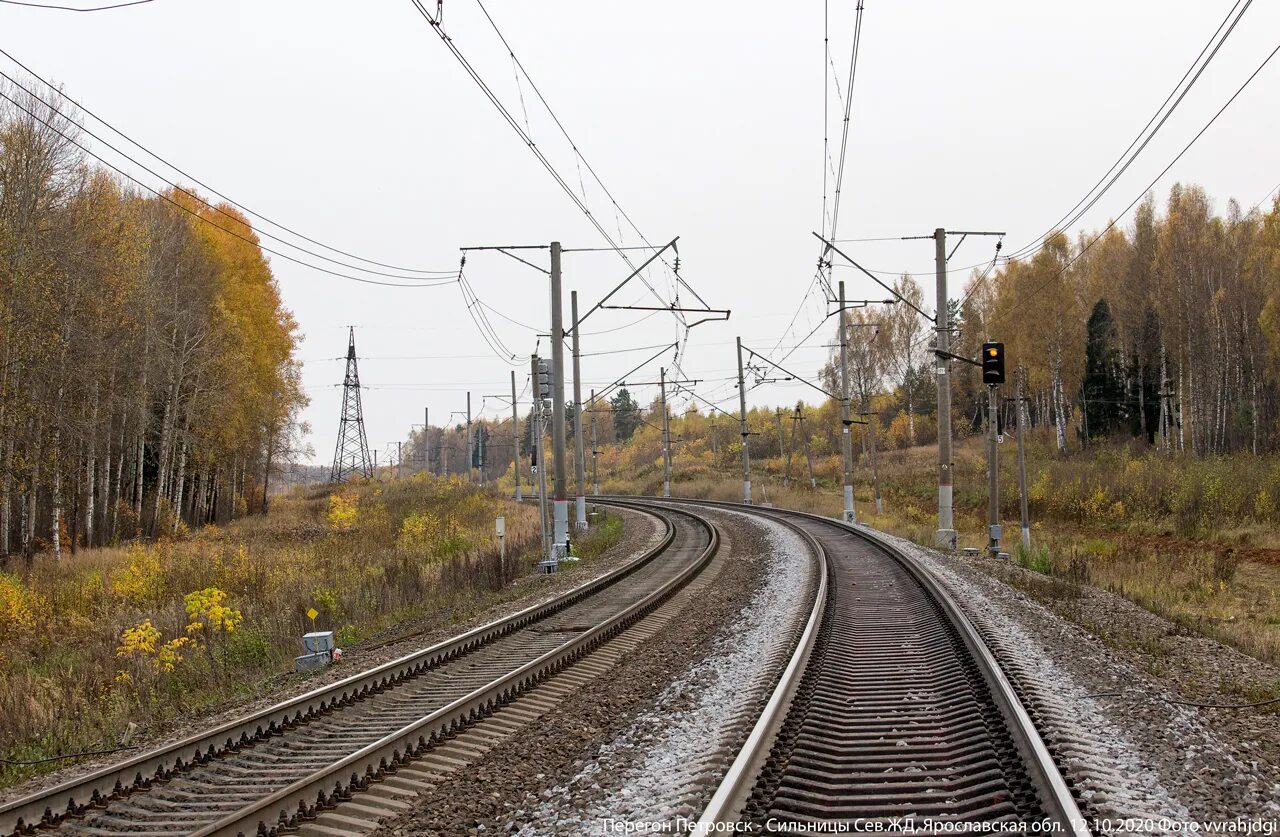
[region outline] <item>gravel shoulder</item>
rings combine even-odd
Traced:
[[[652,516],[627,509],[611,508],[609,512],[624,517],[623,532],[620,541],[592,560],[573,565],[554,575],[529,575],[517,579],[493,595],[494,603],[480,611],[465,613],[446,611],[403,623],[350,648],[345,648],[342,662],[308,675],[283,673],[254,687],[246,697],[225,701],[184,717],[182,721],[154,734],[137,737],[130,743],[137,749],[81,762],[0,791],[0,805],[41,790],[71,780],[152,748],[171,743],[397,659],[523,609],[542,603],[617,568],[659,542],[663,532],[662,523]]]
[[[1261,823],[1275,823],[1280,807],[1280,704],[1239,710],[1196,707],[1188,703],[1241,704],[1252,702],[1245,695],[1271,689],[1280,681],[1280,670],[1203,636],[1192,634],[1115,594],[1085,585],[1071,585],[995,559],[957,557],[922,548],[903,539],[884,536],[920,560],[956,597],[1015,679],[1023,681],[1049,747],[1071,764],[1067,773],[1082,787],[1086,814],[1102,817],[1144,817],[1229,822],[1241,817]]]
[[[530,835],[572,835],[607,833],[611,820],[660,821],[693,814],[710,794],[717,772],[732,759],[737,747],[732,732],[745,734],[772,682],[757,689],[753,679],[774,645],[785,644],[790,611],[806,610],[796,601],[803,597],[804,573],[772,574],[784,560],[807,570],[807,551],[767,527],[731,512],[707,512],[721,524],[723,561],[711,583],[698,592],[686,615],[671,621],[641,647],[624,657],[608,672],[567,697],[552,713],[516,733],[453,781],[419,797],[413,810],[384,825],[379,835],[515,833]],[[752,624],[747,615],[754,604],[771,608],[769,618]]]

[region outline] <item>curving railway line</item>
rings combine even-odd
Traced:
[[[944,589],[910,557],[867,530],[806,513],[698,501],[700,505],[723,505],[775,520],[801,533],[825,564],[825,580],[791,660],[754,728],[702,815],[700,825],[706,830],[718,823],[747,822],[765,830],[784,824],[883,824],[909,818],[922,821],[1041,823],[1064,834],[1090,834],[1068,785],[1017,694],[974,627]]]
[[[0,834],[254,835],[293,831],[317,835],[351,834],[408,808],[418,789],[441,780],[505,733],[515,717],[535,718],[575,684],[603,673],[622,654],[637,647],[716,575],[705,570],[716,557],[720,534],[698,507],[723,508],[773,520],[795,531],[809,547],[817,577],[807,619],[782,649],[794,647],[785,666],[761,666],[767,700],[758,719],[744,721],[744,742],[724,775],[708,776],[700,825],[706,833],[725,823],[748,823],[754,831],[801,826],[835,827],[881,822],[1031,822],[1076,836],[1089,834],[1068,785],[1013,687],[956,602],[910,557],[867,530],[800,512],[698,501],[601,498],[659,518],[665,531],[658,544],[623,566],[548,602],[534,606],[440,644],[213,729],[0,807]]]
[[[478,720],[579,663],[660,606],[705,568],[717,550],[720,537],[712,524],[688,510],[654,509],[627,503],[662,520],[666,533],[656,546],[625,565],[566,594],[427,649],[202,734],[147,753],[0,807],[0,833],[89,835],[140,834],[252,835],[306,826],[325,809],[374,789],[381,778],[411,764]],[[391,814],[406,806],[387,795],[362,794],[369,810]]]

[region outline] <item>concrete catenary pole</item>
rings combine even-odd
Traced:
[[[843,521],[852,525],[857,522],[853,488],[853,468],[849,384],[845,286],[842,280],[839,284],[839,335],[841,386],[841,409],[842,431],[841,438],[843,466]]]
[[[952,551],[956,548],[956,533],[953,520],[953,482],[952,461],[950,360],[943,355],[936,355],[937,365],[938,475],[938,528],[935,534],[935,546]],[[936,272],[936,349],[941,352],[948,352],[950,331],[947,274],[946,233],[945,228],[938,228],[934,231]]]
[[[466,395],[466,463],[467,468],[468,482],[475,482],[472,451],[473,440],[472,433],[471,400],[471,393],[468,391]]]
[[[740,398],[740,431],[742,446],[743,491],[743,503],[752,504],[752,497],[750,471],[749,438],[743,366],[741,337],[736,338],[738,371],[738,386]]]
[[[598,473],[598,449],[596,429],[595,400],[595,392],[593,389],[590,394],[589,408],[590,412],[592,459],[592,472],[593,496],[599,496],[600,492]]]
[[[775,411],[776,426],[779,440],[779,457],[786,457],[786,467],[784,473],[783,483],[784,487],[789,487],[791,472],[790,467],[791,463],[790,454],[787,447],[783,431],[782,415],[782,411],[779,406]]]
[[[1028,493],[1027,488],[1025,449],[1025,435],[1028,431],[1029,423],[1026,406],[1026,369],[1020,366],[1018,370],[1017,407],[1017,446],[1020,504],[1021,540],[1024,548],[1029,550],[1031,545]]]
[[[422,468],[425,473],[430,473],[429,446],[428,442],[429,420],[429,408],[424,408],[424,419],[422,443],[422,449],[423,463]]]
[[[523,498],[521,475],[521,460],[520,439],[515,369],[511,373],[511,395],[513,426],[513,453],[515,484],[515,498],[516,502],[522,502]],[[536,373],[533,380],[536,387]]]
[[[554,466],[553,505],[553,551],[552,560],[560,560],[567,556],[568,528],[567,470],[565,443],[565,413],[564,392],[565,380],[563,315],[562,306],[561,244],[557,240],[550,243],[551,267],[550,287],[551,301],[552,391],[552,441]]]
[[[989,542],[987,548],[990,557],[997,557],[1000,551],[1001,530],[999,508],[998,432],[999,418],[998,414],[997,385],[988,385],[987,449],[988,469],[988,524]]]
[[[573,326],[571,345],[573,371],[575,451],[575,485],[576,489],[575,502],[575,527],[578,532],[585,532],[588,527],[587,522],[585,496],[586,488],[584,442],[584,431],[582,425],[580,351],[577,291],[571,291],[571,319]]]
[[[550,561],[551,547],[548,526],[546,504],[546,482],[545,477],[546,467],[544,453],[542,416],[544,404],[539,383],[539,359],[537,355],[531,357],[532,379],[532,399],[533,407],[531,412],[532,428],[531,473],[536,473],[536,484],[539,507],[540,531],[543,561]]]
[[[665,379],[665,368],[660,368],[660,397],[662,413],[662,436],[664,469],[663,476],[663,497],[670,497],[671,456],[669,418],[667,406]]]

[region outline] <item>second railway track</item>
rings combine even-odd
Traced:
[[[406,763],[466,725],[586,655],[658,607],[705,567],[718,547],[718,534],[708,521],[688,511],[645,509],[663,519],[667,532],[659,545],[630,563],[564,595],[431,648],[219,728],[0,807],[0,834],[33,832],[82,835],[149,834],[249,835],[295,827],[362,789],[384,772]]]

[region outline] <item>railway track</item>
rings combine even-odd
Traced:
[[[898,820],[970,822],[1047,822],[1069,834],[1090,834],[1068,786],[1015,691],[979,635],[949,594],[907,555],[867,531],[815,515],[734,504],[705,503],[749,512],[781,522],[801,534],[824,560],[826,578],[792,658],[759,719],[701,817],[702,826],[745,821],[763,830],[775,824],[826,823],[863,824]]]
[[[623,502],[664,521],[665,533],[659,544],[622,567],[561,596],[432,647],[210,731],[161,748],[0,807],[0,834],[153,835],[191,834],[202,835],[267,834],[308,824],[322,811],[373,788],[385,776],[407,766],[490,713],[579,662],[656,609],[702,571],[714,556],[720,540],[714,526],[692,511],[655,508]],[[363,794],[369,811],[392,814],[406,806],[392,795]]]

